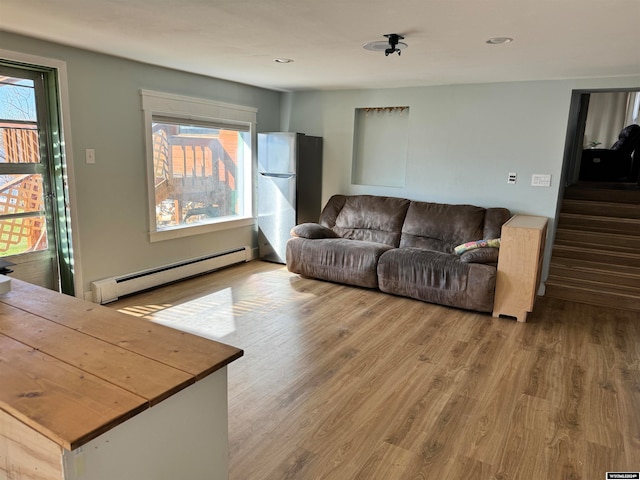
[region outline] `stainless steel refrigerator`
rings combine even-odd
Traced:
[[[265,260],[286,264],[285,252],[291,229],[297,224],[318,221],[321,208],[322,170],[322,138],[310,136],[300,133],[275,132],[258,134],[258,222],[259,232],[258,237],[260,257]]]

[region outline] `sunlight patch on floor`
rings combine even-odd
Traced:
[[[254,313],[264,314],[279,308],[285,303],[265,296],[243,299],[234,301],[232,288],[227,288],[178,305],[166,304],[138,305],[124,307],[118,311],[184,331],[212,339],[219,339],[236,331],[235,318]]]
[[[130,306],[117,310],[123,313],[139,317],[183,331],[212,339],[218,339],[236,331],[234,316],[233,293],[231,288],[227,288],[194,300],[177,305],[168,304],[152,305],[138,305]]]
[[[235,332],[237,328],[236,319],[247,316],[253,315],[258,319],[293,302],[306,298],[312,299],[316,296],[305,291],[298,291],[294,288],[289,289],[267,281],[265,286],[265,278],[274,277],[281,281],[281,277],[290,275],[287,271],[279,271],[264,273],[259,281],[254,283],[250,277],[242,287],[229,287],[180,304],[162,303],[131,305],[118,309],[119,312],[145,319],[183,331],[216,340],[220,339]]]
[[[122,308],[117,310],[119,312],[138,317],[145,317],[159,311],[167,309],[172,307],[172,304],[164,304],[160,305],[150,305],[130,306]]]

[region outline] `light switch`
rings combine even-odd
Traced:
[[[531,182],[531,186],[548,187],[550,187],[551,181],[551,175],[549,174],[533,174],[532,177]]]
[[[85,152],[85,156],[86,164],[95,164],[95,150],[93,149],[86,149]]]

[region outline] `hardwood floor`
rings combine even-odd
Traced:
[[[404,479],[604,479],[607,471],[640,471],[640,314],[541,297],[526,323],[424,303],[368,290],[303,278],[288,273],[283,266],[255,261],[115,302],[111,308],[152,319],[164,312],[177,311],[176,318],[196,317],[198,325],[220,324],[220,329],[210,328],[205,334],[218,333],[220,341],[242,348],[246,355],[229,366],[230,480],[337,479],[397,480]]]

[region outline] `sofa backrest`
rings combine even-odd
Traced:
[[[487,208],[485,212],[485,218],[483,235],[482,239],[491,239],[500,238],[502,226],[511,218],[511,212],[505,208]]]
[[[510,217],[509,209],[502,208],[485,208],[469,205],[459,205],[412,201],[400,198],[368,195],[333,195],[322,210],[319,223],[345,238],[376,242],[396,247],[416,247],[452,253],[455,246],[472,241],[499,238],[501,234],[501,227]]]
[[[500,237],[502,224],[506,222],[510,216],[509,210],[502,208],[485,208],[469,205],[457,205],[412,201],[408,209],[402,231],[400,247],[414,247],[453,253],[454,247],[467,242]]]
[[[320,215],[320,224],[332,229],[336,233],[344,238],[367,241],[385,244],[395,247],[399,247],[404,220],[410,201],[405,199],[391,197],[364,195],[345,196],[341,195],[334,195],[328,202]]]

